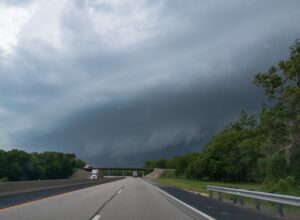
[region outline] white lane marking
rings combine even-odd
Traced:
[[[173,199],[183,205],[192,210],[200,215],[204,217],[208,220],[215,220],[214,218],[208,215],[193,207],[178,199],[164,191],[157,187],[148,183],[151,186],[157,190]]]
[[[122,192],[122,189],[121,189],[116,193],[119,194]]]
[[[221,215],[229,215],[229,213],[227,212],[220,212]]]
[[[101,215],[98,215],[94,216],[92,220],[99,220],[101,217]]]
[[[206,208],[210,209],[214,209],[214,207],[210,206],[206,206]]]

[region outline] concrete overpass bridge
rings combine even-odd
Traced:
[[[136,172],[138,176],[142,176],[146,175],[154,170],[153,168],[149,168],[133,167],[89,167],[84,169],[90,171],[94,169],[100,170],[99,171],[100,175],[105,176],[133,176],[134,174],[134,172]]]

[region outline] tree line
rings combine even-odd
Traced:
[[[14,149],[9,151],[0,150],[0,181],[19,181],[23,180],[56,179],[61,179],[70,177],[76,168],[82,168],[85,164],[84,160],[77,159],[75,154],[63,153],[58,152],[28,153],[21,150]]]
[[[213,136],[209,142],[201,152],[188,153],[184,155],[175,157],[169,160],[164,159],[148,161],[145,162],[144,167],[150,167],[171,168],[176,169],[175,174],[178,176],[207,180],[238,182],[252,182],[263,183],[269,190],[280,191],[285,191],[286,189],[299,186],[300,178],[300,43],[298,40],[290,48],[290,55],[288,59],[280,62],[265,72],[256,74],[253,83],[264,91],[266,99],[258,115],[249,115],[244,111],[241,112],[239,120],[229,124],[219,133]]]

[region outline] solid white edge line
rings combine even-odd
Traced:
[[[176,201],[190,209],[204,217],[209,220],[215,220],[214,218],[204,213],[193,207],[178,199],[168,193],[153,185],[148,183],[151,186],[157,190],[163,193]]]
[[[98,215],[94,216],[92,220],[99,220],[101,217],[101,215]]]

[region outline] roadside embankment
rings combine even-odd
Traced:
[[[70,178],[71,179],[79,179],[81,180],[86,179],[90,179],[91,173],[91,172],[84,169],[77,169]]]
[[[164,173],[165,169],[163,169],[155,168],[152,172],[146,175],[145,177],[151,179],[156,179],[158,178]]]

